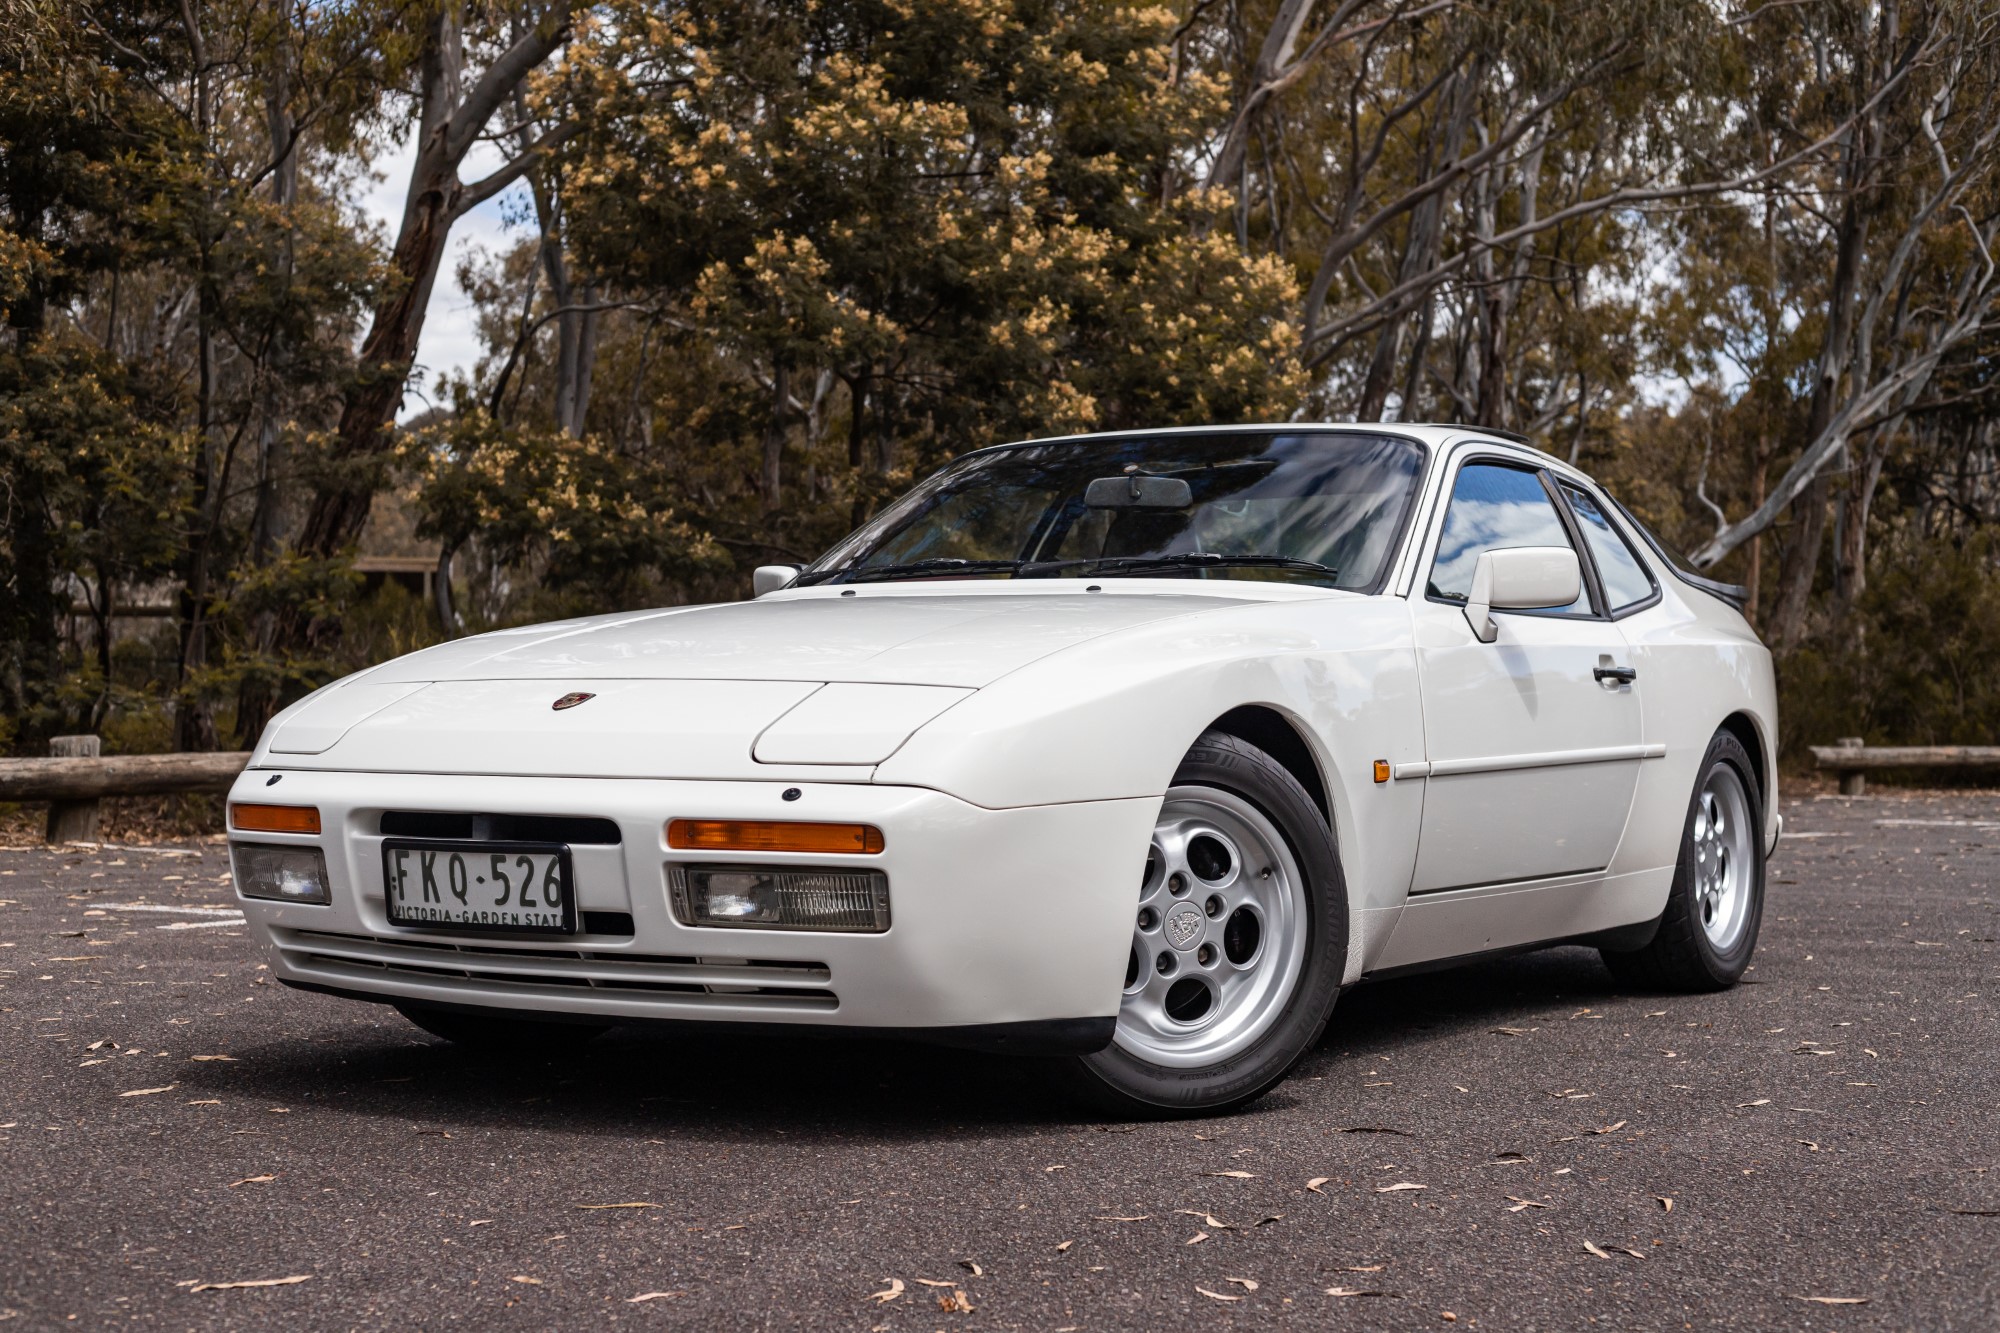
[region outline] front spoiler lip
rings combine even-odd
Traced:
[[[389,995],[281,977],[279,982],[293,989],[372,1003],[435,1009],[478,1016],[513,1015],[534,1021],[596,1026],[629,1026],[691,1034],[747,1034],[770,1037],[870,1038],[906,1041],[993,1053],[1032,1056],[1084,1055],[1099,1051],[1110,1045],[1116,1025],[1116,1016],[1041,1020],[933,1027],[882,1027],[832,1024],[666,1018],[612,1018],[586,1013],[518,1010],[443,1002],[401,1000]]]

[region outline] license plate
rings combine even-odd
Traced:
[[[561,844],[493,842],[438,842],[387,839],[382,846],[387,914],[393,925],[540,933],[576,933],[576,917],[569,847]]]

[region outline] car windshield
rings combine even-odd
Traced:
[[[1128,436],[1019,445],[971,453],[935,473],[829,552],[800,578],[802,584],[947,577],[1145,576],[1280,579],[1355,590],[1375,587],[1406,519],[1425,458],[1420,446],[1404,438],[1361,432],[1300,431]]]

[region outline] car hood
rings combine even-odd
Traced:
[[[885,683],[977,688],[1050,653],[1115,631],[1269,596],[1270,584],[1245,584],[1246,595],[1170,592],[919,593],[864,585],[847,595],[833,588],[772,595],[755,601],[614,615],[488,634],[420,651],[368,673],[377,684],[463,680],[740,680]]]
[[[744,603],[641,612],[497,632],[423,650],[335,684],[292,706],[268,727],[251,765],[402,772],[732,779],[865,777],[921,727],[1001,676],[1057,651],[1116,632],[1249,602],[1328,595],[1325,590],[1250,583],[1215,594],[1155,583],[1155,591],[965,591],[864,588],[799,590]]]

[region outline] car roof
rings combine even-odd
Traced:
[[[1040,437],[988,446],[972,453],[1023,446],[1185,434],[1204,435],[1236,433],[1259,434],[1326,432],[1398,435],[1438,449],[1451,444],[1473,441],[1585,480],[1585,474],[1519,436],[1486,428],[1453,423],[1376,422],[1301,422],[1146,428]]]

